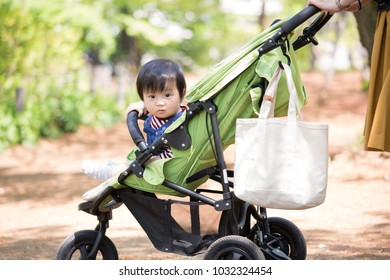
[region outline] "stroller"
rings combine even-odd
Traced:
[[[285,60],[290,64],[297,87],[301,106],[306,102],[306,95],[301,82],[294,51],[310,43],[318,44],[314,36],[326,23],[332,15],[323,12],[312,22],[294,42],[290,44],[291,32],[321,10],[313,6],[308,6],[290,19],[277,21],[232,55],[215,66],[207,75],[191,88],[186,97],[189,109],[166,130],[164,134],[151,145],[147,146],[138,125],[138,112],[132,112],[128,115],[127,123],[130,134],[136,146],[128,158],[132,160],[128,168],[119,175],[116,183],[109,187],[93,202],[84,202],[78,205],[80,210],[97,217],[99,223],[94,230],[81,230],[70,235],[61,244],[56,254],[56,259],[119,259],[118,252],[114,244],[105,234],[114,209],[124,204],[139,223],[156,249],[186,256],[193,256],[204,253],[204,259],[225,260],[231,259],[248,260],[260,259],[279,260],[301,260],[306,258],[306,244],[303,234],[295,224],[283,218],[267,216],[267,210],[263,207],[250,204],[237,198],[234,194],[234,171],[228,170],[224,157],[224,150],[235,141],[235,122],[237,118],[250,118],[255,116],[261,104],[261,98],[279,62]],[[171,148],[175,158],[160,161],[155,165],[146,162],[162,147],[168,144]],[[283,115],[287,107],[282,98],[278,99],[275,106],[275,114]],[[221,189],[198,188],[208,180],[216,181]],[[215,225],[212,230],[204,225],[210,222]],[[206,222],[202,217],[205,212],[207,216]],[[112,206],[106,201],[115,201]]]

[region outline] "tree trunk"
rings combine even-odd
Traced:
[[[258,19],[258,22],[259,26],[263,29],[265,26],[265,21],[266,15],[265,11],[266,1],[264,0],[260,0],[261,4],[261,7],[259,15],[257,21]]]
[[[376,8],[376,2],[372,1],[366,5],[362,10],[355,13],[354,14],[356,20],[360,38],[362,44],[366,49],[368,53],[369,61],[370,66],[370,60],[371,56],[375,30],[376,26],[377,13]]]
[[[338,49],[340,40],[342,35],[346,28],[346,15],[344,11],[342,14],[341,12],[339,19],[336,23],[335,26],[335,39],[332,46],[333,50],[331,51],[332,57],[333,62],[335,62],[335,55]],[[319,101],[318,99],[319,104],[321,104],[327,99],[329,94],[328,90],[331,82],[333,78],[335,69],[334,68],[334,64],[336,63],[331,63],[329,67],[325,70],[324,76],[324,80],[323,85],[320,92]]]
[[[15,107],[17,112],[21,112],[24,111],[25,107],[25,97],[24,88],[20,87],[18,87],[17,89],[16,87],[15,103]]]

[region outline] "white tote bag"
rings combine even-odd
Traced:
[[[296,90],[289,65],[282,64],[284,70],[278,67],[269,84],[265,93],[258,118],[250,119],[237,119],[236,126],[236,142],[234,182],[234,194],[242,200],[261,207],[279,209],[305,209],[317,206],[324,202],[326,194],[328,167],[328,125],[324,124],[304,122],[300,113]],[[276,90],[282,72],[285,72],[290,95],[287,118],[274,118],[274,106],[276,98]]]

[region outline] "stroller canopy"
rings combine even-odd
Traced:
[[[280,28],[287,20],[283,20],[276,23],[262,32],[227,58],[218,64],[204,77],[195,84],[189,91],[186,96],[186,101],[189,103],[197,101],[204,101],[208,100],[225,89],[227,85],[243,73],[246,69],[251,68],[252,73],[257,75],[258,80],[264,79],[269,82],[279,62],[287,59],[279,48],[259,57],[259,48],[268,40],[273,37]],[[288,95],[285,88],[286,84],[283,80],[279,92],[281,92],[279,100],[276,105],[275,113],[277,117],[286,115],[286,107],[283,107],[287,102]],[[292,51],[288,51],[287,55],[292,59],[293,65],[292,65],[295,81],[300,90],[299,94],[301,106],[306,102],[306,98],[299,75],[298,69],[296,69],[295,56]],[[259,102],[261,96],[255,96],[250,92],[253,98],[253,108],[255,113],[258,113]]]

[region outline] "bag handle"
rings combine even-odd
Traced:
[[[272,118],[274,117],[274,113],[276,94],[278,84],[281,77],[282,69],[279,67],[277,67],[273,75],[270,80],[265,92],[263,96],[263,99],[260,107],[259,118],[262,119]]]
[[[277,87],[281,77],[282,72],[284,71],[286,76],[289,94],[288,116],[288,120],[295,120],[298,112],[298,118],[301,122],[303,119],[299,107],[299,103],[298,98],[297,91],[294,83],[290,66],[284,63],[280,62],[274,73],[264,94],[262,103],[260,108],[259,117],[261,119],[273,118],[274,116],[275,105],[276,101]]]

